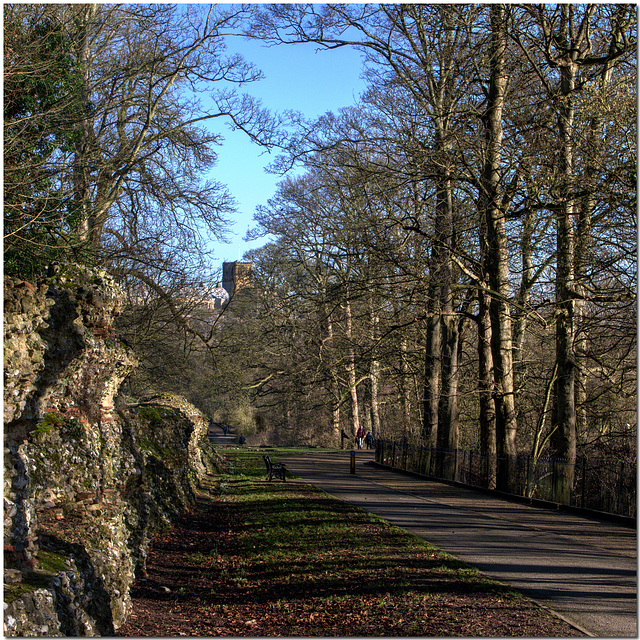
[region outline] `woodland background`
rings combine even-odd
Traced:
[[[578,452],[636,462],[637,20],[635,4],[505,5],[46,5],[4,5],[4,273],[31,281],[74,262],[106,268],[128,293],[129,305],[119,319],[119,336],[136,351],[142,366],[126,381],[126,393],[136,395],[168,390],[182,394],[211,417],[268,443],[338,445],[342,430],[353,435],[361,423],[378,438],[401,439],[447,449],[474,449],[486,454],[552,456],[571,462]],[[324,48],[355,47],[364,52],[367,87],[358,104],[312,121],[297,113],[274,114],[243,90],[261,74],[239,56],[225,57],[226,36],[249,36],[276,47],[311,41]],[[208,241],[222,237],[236,206],[226,186],[200,177],[214,165],[221,138],[206,128],[212,119],[223,119],[266,149],[279,152],[270,170],[283,175],[275,196],[256,211],[252,238],[264,236],[266,245],[243,256],[253,264],[254,287],[234,295],[222,313],[206,308],[220,275],[212,272]]]

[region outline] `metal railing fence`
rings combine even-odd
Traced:
[[[415,446],[406,441],[401,442],[376,440],[375,460],[382,464],[433,478],[458,482],[466,485],[499,490],[521,496],[629,517],[636,518],[636,478],[637,466],[624,461],[611,459],[579,457],[574,465],[554,458],[537,458],[524,454],[513,457],[489,455],[467,450],[450,450]],[[573,478],[570,496],[563,495],[560,480],[568,476]]]

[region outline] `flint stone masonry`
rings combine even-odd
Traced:
[[[137,364],[133,355],[117,338],[111,324],[124,303],[122,292],[107,274],[72,265],[36,285],[5,277],[4,326],[4,556],[5,578],[4,631],[6,636],[110,636],[124,623],[131,607],[129,591],[136,576],[144,575],[147,551],[152,536],[193,503],[198,481],[216,465],[216,454],[207,443],[205,417],[181,397],[166,395],[126,401],[116,395],[121,383]]]

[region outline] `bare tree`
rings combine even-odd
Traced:
[[[128,233],[134,222],[126,226],[122,224],[151,209],[156,217],[172,218],[177,229],[205,230],[219,235],[224,229],[225,217],[233,208],[233,202],[218,184],[200,182],[199,177],[216,162],[213,147],[222,141],[219,135],[208,133],[202,126],[207,120],[224,117],[253,138],[267,145],[273,141],[273,122],[258,102],[229,88],[260,79],[260,72],[237,56],[225,58],[223,38],[237,28],[246,14],[241,9],[166,5],[84,5],[68,9],[74,22],[77,56],[84,69],[83,97],[93,108],[82,124],[73,160],[73,169],[76,198],[84,210],[78,227],[94,250],[101,248],[104,231],[114,224],[119,233]],[[196,98],[204,93],[208,100]]]
[[[586,232],[588,227],[584,218],[576,229],[577,195],[581,190],[575,166],[575,123],[577,94],[592,75],[598,76],[603,67],[636,49],[632,31],[635,21],[635,10],[626,5],[599,6],[593,5],[576,6],[572,5],[546,6],[538,5],[525,9],[531,20],[526,30],[517,33],[517,39],[539,77],[556,110],[558,131],[557,156],[559,179],[555,206],[556,222],[556,344],[557,378],[555,388],[555,415],[556,429],[552,441],[556,455],[568,463],[562,467],[564,475],[559,499],[566,499],[573,484],[573,469],[576,457],[576,311],[577,289],[576,238],[578,231]]]

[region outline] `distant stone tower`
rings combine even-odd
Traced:
[[[253,263],[244,263],[238,261],[234,262],[223,262],[223,280],[222,285],[229,295],[229,298],[232,298],[236,292],[253,288]]]

